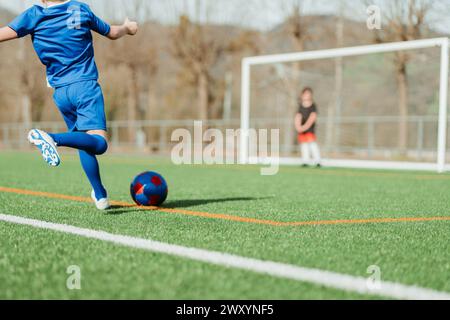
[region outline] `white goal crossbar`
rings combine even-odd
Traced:
[[[393,162],[363,161],[353,160],[349,161],[343,160],[325,160],[324,163],[330,166],[349,167],[366,167],[384,169],[396,169],[405,167],[411,170],[435,170],[443,173],[445,169],[447,126],[448,86],[449,69],[449,38],[436,38],[430,39],[380,44],[334,49],[314,51],[283,54],[251,57],[243,58],[242,65],[241,120],[241,137],[239,151],[241,164],[249,163],[249,143],[251,92],[251,66],[325,59],[355,56],[369,54],[384,53],[437,47],[441,47],[440,77],[439,100],[439,117],[437,151],[437,159],[436,164],[410,163],[406,166],[402,166],[401,162]],[[280,159],[280,164],[294,164],[294,161],[287,159]]]

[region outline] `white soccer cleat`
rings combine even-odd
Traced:
[[[96,191],[92,190],[91,195],[91,197],[95,203],[96,206],[98,210],[104,211],[109,209],[111,206],[108,199],[106,198],[105,198],[98,200],[96,199],[95,192]]]
[[[41,151],[43,158],[50,166],[56,167],[60,165],[61,161],[57,148],[55,141],[45,132],[37,129],[34,129],[29,132],[28,137],[28,141],[35,146]]]

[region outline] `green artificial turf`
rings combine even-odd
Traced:
[[[381,268],[382,280],[397,282],[450,292],[450,221],[443,221],[280,227],[207,218],[171,213],[117,207],[106,213],[96,211],[92,204],[0,192],[0,213],[25,217],[160,241],[174,244],[211,250],[365,277],[369,266],[376,265]],[[135,156],[106,156],[101,159],[103,177],[111,198],[115,200],[130,202],[129,184],[135,175],[146,170],[158,171],[168,180],[170,192],[165,207],[285,222],[326,220],[449,216],[450,176],[427,173],[324,169],[282,168],[277,176],[261,176],[258,167],[230,166],[174,166],[168,160]],[[327,299],[375,298],[267,276],[114,245],[50,231],[0,222],[0,298],[74,299],[111,298],[134,299],[138,298],[161,299]],[[0,186],[86,197],[91,193],[76,156],[66,155],[60,168],[51,169],[34,153],[1,152],[0,157]],[[80,265],[82,272],[82,290],[70,291],[64,286],[67,278],[66,270],[69,265]]]

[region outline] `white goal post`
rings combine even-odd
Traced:
[[[429,39],[380,44],[334,49],[252,57],[244,58],[242,62],[241,121],[241,134],[239,150],[240,158],[241,163],[246,164],[256,161],[249,158],[249,138],[250,122],[251,90],[251,68],[254,66],[315,60],[355,56],[370,54],[383,53],[438,47],[441,47],[440,76],[439,101],[439,114],[437,150],[437,158],[436,163],[423,163],[384,161],[344,160],[324,160],[324,165],[328,166],[341,167],[385,169],[433,170],[443,173],[446,169],[447,112],[448,100],[449,54],[449,38],[435,38]],[[289,158],[279,158],[280,164],[298,164],[300,160]],[[257,162],[263,162],[264,159],[256,159]]]

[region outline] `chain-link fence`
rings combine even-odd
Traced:
[[[324,156],[330,158],[340,158],[386,160],[431,161],[435,160],[437,149],[437,117],[429,116],[414,116],[407,119],[408,133],[408,141],[406,150],[402,150],[398,144],[398,132],[401,119],[397,117],[345,117],[338,120],[321,117],[318,124],[318,137]],[[164,155],[169,154],[172,147],[179,142],[170,140],[175,129],[185,128],[194,138],[194,120],[174,120],[170,121],[115,121],[109,122],[110,152],[132,152]],[[299,153],[296,135],[292,118],[281,119],[253,119],[250,126],[255,129],[280,129],[280,155],[284,157],[294,156]],[[29,147],[26,137],[29,128],[20,123],[0,125],[0,149],[25,149]],[[240,121],[237,119],[228,121],[218,120],[203,121],[204,129],[212,128],[218,129],[225,134],[225,129],[239,129]],[[67,130],[63,123],[55,122],[33,123],[33,128],[38,128],[52,132],[63,132]]]

